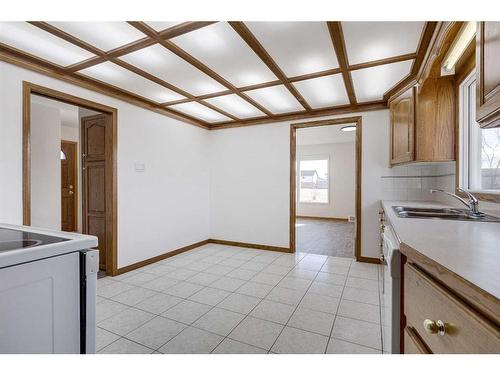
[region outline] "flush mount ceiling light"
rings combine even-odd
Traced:
[[[348,126],[343,126],[341,129],[341,131],[347,132],[351,132],[356,130],[356,125],[346,125]]]
[[[456,38],[447,53],[443,61],[441,71],[441,75],[451,75],[455,73],[455,66],[457,62],[464,52],[469,44],[475,36],[476,32],[476,22],[465,22],[461,28]]]

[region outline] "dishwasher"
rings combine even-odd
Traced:
[[[384,353],[393,354],[400,354],[400,291],[401,279],[399,242],[397,240],[390,225],[384,222],[381,226],[381,260],[382,262],[380,284],[381,288],[381,296],[380,300],[381,306],[382,340],[383,349]]]

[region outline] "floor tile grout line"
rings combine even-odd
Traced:
[[[305,292],[300,299],[292,312],[289,317],[285,324],[284,324],[282,329],[275,339],[268,352],[268,355],[271,351],[271,350],[274,346],[288,324],[290,320],[302,301],[305,296],[313,283],[316,279],[322,268],[326,262],[326,259],[321,266],[316,274],[316,275],[309,285]]]
[[[174,321],[176,320],[168,318],[161,315],[184,301],[189,300],[189,296],[185,298],[166,293],[165,294],[166,290],[156,290],[147,288],[142,286],[142,284],[125,283],[132,286],[133,288],[137,287],[154,291],[156,294],[152,296],[146,298],[138,302],[134,305],[129,305],[121,302],[115,301],[112,298],[123,293],[126,293],[128,291],[121,292],[113,296],[107,297],[99,296],[104,300],[109,300],[114,302],[119,303],[127,307],[127,309],[133,308],[142,311],[144,311],[150,314],[153,314],[153,317],[143,324],[131,331],[132,332],[146,324],[156,317],[160,317]],[[257,297],[260,301],[257,305],[252,308],[247,314],[241,314],[245,316],[241,320],[226,336],[218,335],[223,338],[219,343],[212,351],[214,351],[231,333],[246,317],[250,316],[251,312],[276,288],[280,285],[277,285],[285,278],[289,276],[292,271],[297,269],[297,267],[305,257],[312,254],[305,253],[305,255],[301,256],[299,262],[295,261],[292,267],[288,261],[286,264],[278,263],[279,259],[290,254],[282,254],[276,257],[270,262],[256,262],[261,263],[266,266],[265,267],[257,271],[254,277],[259,274],[265,272],[266,268],[272,265],[283,267],[290,268],[287,273],[283,274],[278,282],[273,285],[253,281],[253,277],[249,280],[235,278],[245,282],[243,285],[251,281],[261,284],[267,285],[272,287],[270,291],[265,295],[261,298]],[[143,301],[153,297],[159,294],[176,297],[180,299],[180,301],[159,314],[155,314],[148,311],[135,306]],[[193,327],[196,322],[215,308],[217,308],[232,312],[234,313],[234,311],[227,309],[223,307],[219,307],[220,304],[232,295],[237,294],[243,294],[237,292],[239,288],[233,291],[226,291],[230,294],[215,305],[207,305],[211,307],[211,308],[192,323],[186,325],[186,323],[178,322],[187,326],[176,335],[156,349],[147,346],[137,342],[136,343],[145,347],[153,351],[156,351],[167,343],[183,331],[189,327],[191,327],[203,330],[207,332],[214,333],[203,329],[198,327]],[[273,343],[272,347],[275,343],[282,333],[284,329],[288,324],[291,318],[295,312],[298,308],[301,302],[310,289],[312,285],[316,280],[319,274],[323,269],[328,260],[328,256],[319,255],[325,258],[320,268],[313,270],[317,273],[313,279],[303,278],[295,276],[298,279],[310,281],[309,286],[305,289],[304,293],[285,324],[278,323],[284,326]],[[229,277],[226,275],[237,269],[245,269],[241,267],[250,262],[260,255],[266,253],[260,252],[251,258],[245,259],[245,262],[238,266],[230,266],[222,265],[224,266],[233,268],[234,269],[224,275],[216,274],[220,277],[209,285],[204,285],[192,283],[202,287],[200,290],[210,287],[213,283],[217,282],[220,278]],[[242,250],[233,254],[229,256],[224,260],[219,260],[217,263],[213,263],[212,266],[219,265],[225,261],[245,252],[245,250]],[[188,280],[196,275],[205,271],[206,270],[199,270],[188,278],[183,280],[176,279],[178,282],[172,286],[172,287],[182,282],[190,282]],[[345,279],[339,304],[342,299],[343,291],[344,291],[349,273],[346,275],[342,275],[347,279]],[[185,265],[175,266],[170,266],[178,269],[189,269],[184,267],[189,265],[190,262]],[[149,281],[155,280],[158,278],[166,276],[168,277],[168,271],[165,275],[160,275],[152,274],[158,277]],[[193,262],[201,261],[205,258],[213,255],[207,255],[199,259],[194,260]],[[238,340],[232,339],[232,340],[240,342],[244,344],[252,346],[258,348],[258,347]],[[300,289],[285,287],[287,286],[279,286],[286,289],[295,290],[300,290]],[[298,328],[299,330],[311,333],[316,334],[318,333]],[[117,336],[122,337],[130,341],[135,342],[127,337],[119,335]],[[117,341],[118,339],[100,349],[102,350],[113,343]],[[349,270],[351,267],[353,261],[349,261]],[[276,324],[276,322],[269,321],[265,319],[260,319],[262,320],[274,323]],[[112,333],[117,334],[101,327],[100,328]],[[335,313],[334,316],[334,321],[336,318],[338,313]],[[117,282],[124,282],[124,280],[117,280]],[[139,271],[140,272],[149,273],[146,271]],[[362,303],[364,302],[355,301],[354,302]],[[332,272],[323,271],[331,274]],[[162,263],[162,264],[168,265],[168,263]],[[337,307],[337,312],[338,312],[339,305]],[[196,294],[198,291],[192,294],[192,295]],[[108,317],[102,321],[109,319]],[[277,275],[276,272],[272,274]],[[224,289],[214,288],[220,290]],[[271,352],[269,348],[268,353]],[[221,255],[220,258],[224,258]],[[332,273],[340,275],[334,272]],[[363,287],[358,289],[364,289]],[[328,337],[326,335],[321,336]],[[350,342],[346,340],[342,341]],[[330,333],[329,339],[331,337]],[[130,332],[126,333],[129,334]],[[332,327],[333,330],[333,324]]]
[[[338,313],[342,299],[345,288],[347,283],[347,279],[348,279],[352,264],[352,261],[350,265],[349,264],[348,272],[345,279],[339,299],[339,302],[336,311],[335,315],[330,332],[328,341],[324,354],[326,354],[329,346],[332,339],[333,330],[337,319]]]

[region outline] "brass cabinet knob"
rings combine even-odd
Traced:
[[[440,320],[435,321],[430,319],[425,319],[423,323],[424,330],[429,334],[437,334],[441,336],[444,336],[446,332],[446,326],[444,322]]]

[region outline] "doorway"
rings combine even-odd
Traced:
[[[61,167],[61,230],[71,232],[78,232],[78,168],[77,164],[78,158],[78,142],[65,140],[61,140],[61,151],[60,155]]]
[[[117,225],[116,214],[117,210],[116,161],[116,121],[117,109],[26,82],[23,82],[23,104],[24,108],[23,127],[23,224],[53,229],[95,235],[99,240],[100,269],[110,276],[117,273]]]
[[[354,258],[359,261],[363,261],[361,254],[361,152],[362,120],[360,116],[346,118],[291,124],[290,131],[290,244],[291,252],[304,251],[304,243],[307,243],[307,252],[315,252],[322,255],[329,255]],[[350,166],[345,165],[347,161],[340,161],[340,148],[336,146],[335,151],[330,151],[335,145],[327,144],[327,130],[331,129],[338,133],[342,127],[349,127],[353,130],[347,148],[352,147]],[[309,142],[311,147],[298,150],[298,135],[300,131],[309,129],[313,131],[303,134],[320,140],[315,142]],[[350,172],[351,184],[344,186],[348,198],[341,197],[336,190]],[[352,200],[352,207],[346,204],[348,200]],[[342,143],[333,140],[329,143]],[[298,239],[297,235],[306,236]],[[313,144],[321,144],[321,146],[313,146]]]

